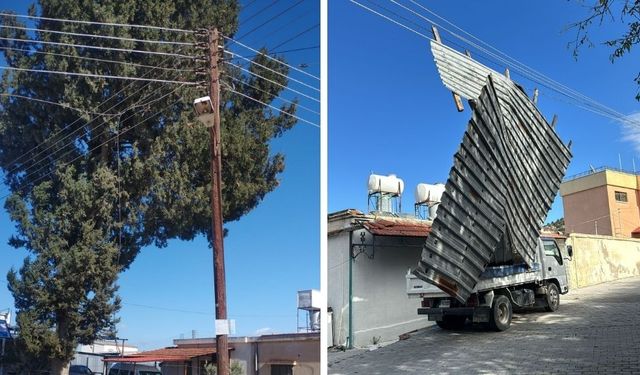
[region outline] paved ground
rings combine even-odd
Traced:
[[[511,329],[501,333],[486,331],[471,325],[460,331],[443,331],[435,325],[414,333],[410,338],[373,351],[358,350],[329,354],[329,374],[485,374],[640,374],[640,278],[636,277],[576,290],[567,295],[561,296],[561,307],[556,313],[547,313],[542,310],[532,310],[514,314]]]

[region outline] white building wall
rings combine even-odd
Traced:
[[[399,335],[430,325],[426,316],[416,315],[421,300],[407,298],[405,276],[408,270],[416,266],[421,255],[423,238],[376,237],[377,244],[372,248],[367,249],[367,254],[361,254],[354,260],[352,269],[353,301],[353,330],[355,347],[362,347],[373,343],[374,339],[380,342],[396,341]],[[328,236],[328,306],[333,309],[333,345],[346,345],[349,332],[349,248],[349,233],[345,231]]]
[[[332,330],[333,342],[327,344],[330,346],[344,346],[347,344],[348,330],[348,297],[349,249],[349,232],[342,232],[328,238],[327,261],[328,272],[327,273],[328,286],[327,297],[327,306],[333,308],[332,325]]]

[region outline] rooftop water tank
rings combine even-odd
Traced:
[[[394,194],[401,195],[404,189],[404,184],[403,180],[392,174],[388,176],[377,175],[375,174],[370,174],[368,182],[368,190],[370,194],[378,192],[383,193],[390,193]]]
[[[445,185],[440,183],[432,185],[432,184],[421,183],[416,186],[415,195],[415,203],[419,204],[428,203],[440,203],[443,194],[445,190]]]

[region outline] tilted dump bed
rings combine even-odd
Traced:
[[[571,153],[525,93],[511,80],[464,55],[437,42],[432,42],[432,49],[439,72],[447,88],[470,100],[473,112],[446,184],[446,189],[422,253],[422,258],[414,272],[417,277],[435,285],[460,301],[465,302],[473,291],[489,264],[496,264],[496,258],[517,259],[524,262],[524,267],[533,268],[539,233],[570,161]]]

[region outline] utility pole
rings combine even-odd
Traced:
[[[227,321],[226,287],[223,236],[223,226],[221,198],[221,148],[220,125],[220,73],[218,64],[220,59],[220,36],[217,28],[211,28],[208,33],[208,41],[210,85],[209,89],[214,111],[214,125],[210,127],[211,145],[211,169],[212,183],[211,200],[213,267],[215,295],[215,306],[216,320]],[[225,329],[224,334],[219,334],[216,328],[217,375],[230,375],[230,366],[228,346],[228,336]]]

